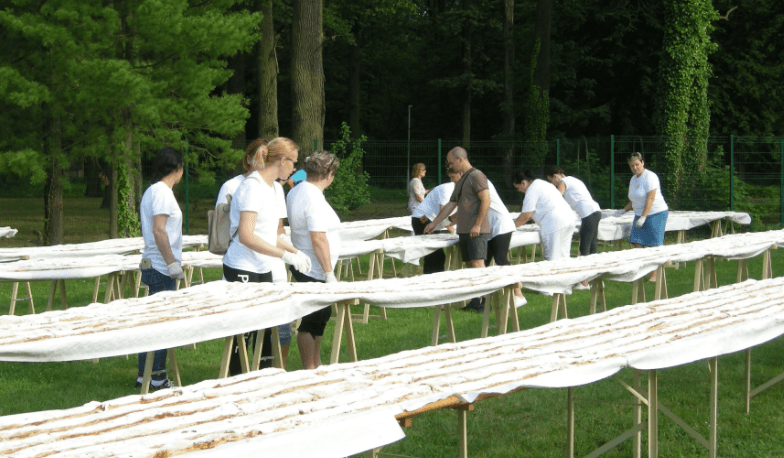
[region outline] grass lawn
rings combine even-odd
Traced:
[[[566,389],[535,389],[479,402],[468,416],[469,456],[476,457],[561,457],[566,455]],[[0,414],[5,415],[49,409],[61,409],[138,393],[133,386],[136,374],[136,355],[91,362],[41,363],[0,363]],[[742,353],[719,357],[719,455],[723,457],[784,457],[784,384],[772,388],[753,399],[751,416],[744,414],[744,357]],[[429,345],[433,309],[388,309],[388,320],[371,320],[368,325],[355,324],[358,354],[362,360]],[[708,434],[709,390],[707,362],[703,361],[659,372],[660,401],[706,438]],[[451,457],[457,454],[457,416],[452,409],[427,413],[416,418],[405,439],[384,449],[385,453],[422,457]],[[631,427],[632,411],[629,406],[578,401],[576,405],[576,455],[583,456]],[[179,349],[178,357],[183,383],[188,384],[216,377],[222,348],[222,340],[198,343],[196,349]],[[660,457],[704,457],[708,453],[663,414],[660,423]],[[755,387],[783,371],[781,355],[784,351],[784,339],[761,345],[752,352],[752,380]],[[547,323],[550,315],[550,298],[526,291],[529,304],[518,310],[521,327],[527,329]],[[576,390],[577,397],[628,402],[633,399],[616,381],[605,380]],[[689,293],[693,285],[694,263],[667,271],[670,297]],[[453,314],[458,341],[479,338],[482,316],[457,311]],[[406,214],[401,201],[394,198],[380,201],[357,213],[360,219]],[[91,299],[92,281],[66,281],[70,306],[85,306]],[[608,307],[630,304],[631,284],[607,282],[606,292]],[[567,298],[570,317],[588,314],[590,292],[577,291]],[[736,262],[717,262],[719,285],[734,283]],[[37,312],[44,311],[49,283],[34,283],[33,288]],[[333,324],[329,324],[324,337],[321,361],[329,361]],[[8,313],[9,284],[0,284],[0,314]],[[784,250],[773,251],[773,273],[784,272]],[[296,345],[291,346],[287,370],[299,370],[301,366]],[[627,441],[605,456],[626,457],[631,455],[631,442]],[[748,261],[751,278],[760,278],[762,261],[760,257]],[[18,303],[16,315],[28,314],[27,303]],[[211,269],[204,274],[210,280],[218,279],[221,273]],[[619,376],[630,384],[632,372],[627,370]],[[653,284],[646,284],[646,295],[653,298]],[[447,342],[446,330],[442,325],[441,342]],[[384,214],[375,213],[376,206],[387,207]],[[348,356],[344,349],[340,359],[347,362]],[[9,217],[2,225],[16,222]]]

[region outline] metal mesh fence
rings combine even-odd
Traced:
[[[510,204],[519,204],[522,197],[511,185],[512,174],[518,170],[529,168],[536,174],[541,172],[543,165],[560,165],[569,175],[581,178],[602,208],[619,208],[627,202],[628,183],[632,175],[626,161],[632,152],[641,152],[647,168],[657,173],[662,183],[665,198],[672,209],[711,211],[730,210],[750,212],[757,228],[776,226],[784,227],[784,138],[709,137],[707,144],[707,163],[683,172],[681,191],[678,196],[667,195],[671,178],[666,169],[666,137],[603,136],[595,137],[563,138],[546,142],[522,142],[486,141],[472,142],[468,152],[472,164],[483,171],[494,184],[504,201]],[[368,173],[370,186],[387,190],[398,190],[403,200],[412,165],[423,162],[427,170],[425,184],[428,189],[446,181],[446,153],[461,142],[445,140],[390,141],[372,140],[363,143],[363,170]],[[67,174],[65,234],[78,234],[86,224],[108,228],[108,209],[98,209],[107,181],[102,172],[74,163]],[[28,178],[5,175],[0,182],[0,210],[4,216],[0,224],[14,226],[22,218],[32,227],[43,227],[43,185],[32,186]],[[188,226],[202,232],[204,214],[224,181],[240,172],[238,168],[215,169],[212,184],[200,179],[192,167],[176,193],[188,218]],[[150,165],[148,160],[143,160],[144,187],[149,183]],[[27,210],[24,216],[17,212],[20,206]],[[325,146],[329,150],[334,142],[326,141]]]

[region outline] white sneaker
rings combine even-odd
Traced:
[[[524,296],[520,297],[513,295],[514,299],[514,304],[515,308],[518,308],[527,304],[527,300]]]
[[[581,290],[579,291],[585,290],[589,290],[590,288],[590,286],[586,285],[581,284],[583,283],[578,283],[577,285],[572,288],[575,290]]]
[[[542,291],[544,292],[540,292],[540,294],[548,297],[552,297],[553,295],[553,293],[552,292],[548,292]]]

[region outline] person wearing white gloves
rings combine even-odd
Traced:
[[[298,149],[292,140],[282,137],[271,140],[266,148],[257,152],[254,157],[254,170],[238,187],[231,201],[230,218],[230,233],[232,237],[227,251],[223,259],[223,274],[227,282],[273,282],[272,270],[279,259],[303,272],[310,272],[310,259],[306,255],[278,236],[280,215],[284,210],[279,208],[281,201],[277,194],[283,189],[274,185],[276,180],[288,178],[295,168],[298,156]],[[232,352],[232,358],[238,358],[239,350],[235,348]]]
[[[227,202],[227,196],[231,195],[233,197],[242,182],[253,172],[263,170],[264,161],[255,157],[263,158],[268,153],[268,141],[259,138],[251,142],[247,147],[241,163],[246,173],[238,175],[227,181],[221,186],[216,203],[216,211],[218,205]],[[284,234],[283,221],[287,217],[286,213],[285,196],[280,180],[276,180],[273,184],[277,203],[276,207],[280,210],[278,231],[278,235]],[[286,323],[278,326],[281,348],[283,366],[285,367],[291,338],[291,323]],[[272,363],[272,340],[270,332],[265,332],[263,336],[264,341],[261,352],[260,368],[271,367]],[[272,258],[273,266],[271,271],[274,283],[287,282],[286,267],[282,259]],[[229,373],[235,375],[241,373],[240,357],[235,351],[230,358]],[[247,334],[248,347],[254,349],[257,332]],[[238,351],[238,347],[234,346],[234,350]]]
[[[579,252],[581,257],[598,253],[598,228],[601,218],[601,212],[599,204],[594,200],[586,186],[580,179],[565,175],[564,170],[558,166],[547,166],[544,170],[544,174],[548,181],[556,187],[569,205],[581,219],[581,223],[579,231],[580,239]],[[584,290],[589,288],[588,282],[584,281],[574,289]]]
[[[185,278],[181,267],[182,251],[182,213],[173,192],[173,188],[180,180],[183,174],[183,159],[181,153],[171,148],[167,147],[158,151],[153,160],[153,174],[150,187],[144,192],[140,206],[140,220],[144,246],[141,266],[141,280],[147,287],[150,296],[162,291],[176,290],[177,281]],[[150,391],[173,387],[166,374],[166,365],[167,349],[154,351]],[[146,353],[139,353],[138,358],[138,373],[136,383],[137,388],[141,387],[146,359]]]
[[[635,152],[628,159],[629,166],[634,175],[630,181],[628,196],[630,201],[615,216],[619,216],[633,208],[635,215],[629,241],[635,248],[659,246],[663,245],[666,224],[668,216],[668,206],[663,197],[658,176],[652,171],[645,169],[642,156],[639,152]],[[656,272],[655,269],[649,280],[656,281]]]
[[[341,243],[338,231],[340,227],[340,219],[325,198],[324,190],[331,185],[341,161],[333,154],[325,151],[316,151],[305,160],[304,168],[307,173],[307,178],[291,190],[287,196],[287,204],[292,244],[306,254],[312,265],[310,272],[304,272],[294,266],[290,268],[293,277],[299,282],[316,282],[331,283],[338,282],[334,270],[339,257]],[[332,310],[329,306],[303,317],[298,330],[297,343],[301,358],[303,369],[315,369],[321,365],[320,347],[324,330],[329,320]]]
[[[525,194],[520,215],[514,223],[518,228],[532,218],[540,227],[540,236],[542,241],[543,257],[547,260],[570,257],[571,244],[575,226],[575,218],[574,213],[558,190],[549,183],[535,177],[530,170],[516,172],[513,178],[513,185],[520,192]]]

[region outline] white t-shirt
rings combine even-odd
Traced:
[[[580,180],[570,176],[566,176],[561,180],[564,184],[566,189],[563,196],[572,209],[576,212],[581,219],[589,216],[597,211],[601,211],[598,203],[594,201],[590,193],[584,183]]]
[[[418,195],[425,197],[426,190],[420,178],[412,178],[409,183],[407,191],[408,197],[408,204],[407,209],[412,213],[417,208],[420,203],[415,196]]]
[[[319,280],[325,280],[325,273],[315,254],[309,232],[324,232],[326,236],[329,246],[331,267],[333,272],[339,256],[341,243],[338,231],[340,227],[340,219],[326,200],[323,193],[318,187],[307,181],[303,181],[289,192],[287,199],[287,204],[292,242],[296,248],[309,256],[311,260],[311,270],[308,276]]]
[[[487,216],[490,226],[490,237],[491,239],[499,235],[509,233],[516,230],[513,219],[510,214],[507,208],[501,199],[493,184],[488,179],[488,189],[490,197],[490,207]]]
[[[455,187],[455,183],[450,182],[439,185],[435,188],[425,197],[424,201],[420,203],[412,213],[412,217],[420,218],[425,215],[430,221],[435,220],[442,206],[447,205]]]
[[[253,172],[250,176],[243,181],[236,190],[231,203],[230,218],[230,233],[235,234],[223,259],[223,263],[235,269],[258,273],[266,273],[271,271],[274,265],[274,258],[257,252],[247,247],[240,242],[238,232],[241,212],[251,212],[256,213],[256,221],[253,233],[265,242],[273,246],[277,245],[277,232],[281,210],[277,208],[280,200],[276,195],[275,187],[267,184],[257,172]]]
[[[155,242],[153,231],[153,216],[158,215],[168,215],[165,228],[172,253],[177,262],[181,262],[182,256],[182,213],[172,190],[164,182],[160,181],[147,188],[143,195],[140,206],[141,228],[144,241],[143,258],[151,259],[153,268],[164,275],[168,275],[167,265]]]
[[[574,224],[575,217],[574,213],[555,186],[540,179],[535,179],[526,191],[521,213],[533,212],[532,218],[540,227],[540,234],[549,234],[563,229],[571,224]]]
[[[669,209],[665,201],[664,201],[658,176],[646,168],[639,178],[636,175],[632,176],[629,187],[628,197],[632,204],[635,215],[641,216],[645,206],[647,195],[650,191],[656,190],[654,201],[648,215],[652,215]]]
[[[232,178],[224,183],[221,187],[216,201],[216,205],[226,202],[226,196],[230,194],[230,195],[234,196],[239,186],[246,178],[241,174]]]
[[[287,282],[287,271],[285,263],[282,259],[274,257],[271,258],[273,265],[271,271],[273,279],[273,283],[282,283]],[[284,191],[282,186],[277,180],[273,184],[277,201],[277,207],[280,212],[279,219],[283,219],[287,218],[287,210]]]

